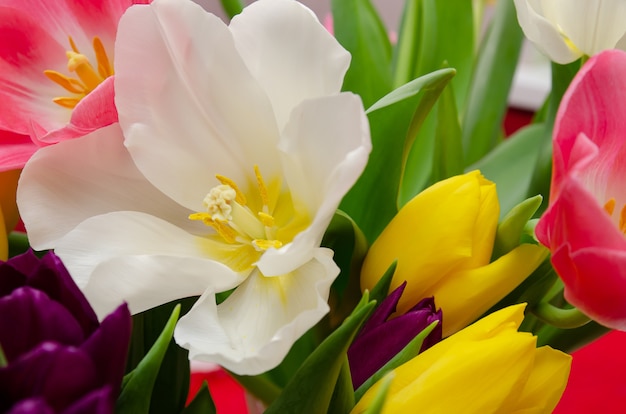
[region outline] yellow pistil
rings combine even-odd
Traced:
[[[44,73],[50,80],[59,85],[75,96],[63,96],[54,98],[52,102],[69,109],[73,109],[78,103],[83,98],[91,92],[107,78],[114,73],[112,64],[101,41],[98,37],[94,37],[92,45],[96,57],[97,69],[95,69],[87,57],[79,51],[71,37],[69,37],[69,42],[72,50],[66,52],[66,56],[68,60],[67,68],[69,72],[76,74],[76,77],[67,76],[57,71],[51,70],[45,70]]]
[[[275,218],[271,215],[269,210],[270,202],[268,190],[259,168],[255,164],[254,169],[258,193],[258,197],[261,201],[261,211],[253,211],[247,203],[245,195],[231,178],[220,175],[215,176],[221,184],[212,188],[204,199],[203,204],[206,208],[206,212],[199,212],[188,215],[190,220],[201,221],[206,225],[212,227],[226,243],[248,245],[258,252],[264,251],[271,248],[279,248],[283,245],[283,241],[275,239],[277,227]]]

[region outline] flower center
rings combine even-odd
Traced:
[[[87,56],[81,54],[70,36],[69,41],[72,50],[65,52],[68,60],[67,68],[69,72],[74,73],[77,77],[69,77],[57,71],[51,70],[45,70],[44,73],[49,79],[62,87],[67,91],[73,94],[73,96],[62,96],[53,98],[53,102],[65,108],[73,109],[78,103],[83,98],[92,91],[109,76],[113,75],[113,67],[109,59],[102,43],[98,37],[94,37],[93,42],[93,50],[95,51],[97,71],[92,65]]]
[[[618,227],[623,234],[626,234],[626,205],[624,205],[620,211],[619,216],[619,220]],[[605,203],[604,208],[607,213],[612,217],[615,208],[616,202],[615,198],[611,198]]]
[[[280,248],[285,240],[281,241],[278,235],[279,231],[275,218],[270,210],[270,199],[268,187],[256,164],[254,168],[258,193],[261,202],[260,209],[252,208],[248,202],[245,195],[231,179],[220,175],[215,176],[221,184],[212,188],[204,199],[203,204],[206,208],[206,212],[199,212],[189,215],[189,219],[201,221],[206,225],[212,227],[227,244],[240,244],[252,246],[258,253],[271,248]]]

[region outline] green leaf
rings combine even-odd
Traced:
[[[242,376],[229,372],[230,375],[248,391],[266,404],[269,405],[278,398],[282,390],[274,382],[270,380],[266,374],[255,376]]]
[[[535,164],[544,134],[544,124],[534,124],[521,129],[515,134],[503,142],[480,161],[468,167],[467,171],[478,169],[487,178],[496,183],[501,217],[526,198],[531,178],[528,172],[532,170]]]
[[[328,317],[318,325],[318,335],[324,337],[340,324],[352,311],[361,298],[360,277],[361,266],[368,248],[367,240],[357,224],[343,211],[337,210],[323,238],[321,245],[330,248],[334,253],[333,259],[340,269],[340,274],[331,286],[330,299],[331,308]]]
[[[370,298],[380,304],[388,295],[391,284],[397,265],[397,261],[395,259],[373,288],[370,293]]]
[[[470,85],[467,103],[465,107],[462,125],[462,138],[465,156],[465,166],[474,163],[480,159],[496,145],[498,136],[506,109],[509,92],[519,56],[523,38],[522,32],[517,21],[516,11],[512,0],[501,0],[496,3],[495,12],[484,43],[481,48]]]
[[[200,389],[194,398],[187,407],[186,406],[180,414],[216,414],[217,412],[216,408],[209,391],[208,386],[206,381],[204,381]]]
[[[412,359],[418,355],[425,339],[439,323],[438,321],[434,321],[427,327],[410,341],[404,348],[368,379],[355,391],[355,397],[357,402],[361,399],[366,392],[377,382],[396,368]]]
[[[436,107],[437,122],[435,146],[435,166],[432,179],[432,183],[438,181],[457,175],[462,174],[464,169],[463,150],[461,135],[461,128],[459,122],[459,117],[454,97],[453,87],[455,78],[451,84],[443,90]]]
[[[398,42],[395,50],[393,66],[394,68],[394,81],[393,86],[396,88],[412,80],[416,71],[416,67],[419,43],[421,18],[420,20],[421,6],[421,1],[413,0],[407,0],[405,3],[398,35]]]
[[[334,34],[341,45],[351,53],[352,57],[350,66],[344,78],[343,90],[350,91],[360,95],[366,108],[391,90],[391,59],[392,51],[387,32],[378,14],[369,0],[332,0],[331,5],[334,24]]]
[[[241,0],[220,0],[223,9],[230,20],[236,15],[240,13],[243,9],[243,4]]]
[[[14,231],[8,234],[8,257],[13,257],[26,252],[30,247],[29,241],[26,233]]]
[[[384,406],[389,390],[391,384],[395,375],[393,372],[389,372],[381,381],[381,385],[377,391],[375,396],[366,410],[363,414],[378,414],[382,413]]]
[[[368,109],[367,113],[371,128],[373,149],[364,172],[357,182],[344,198],[340,208],[349,214],[359,226],[370,243],[373,241],[396,213],[400,182],[409,150],[424,119],[436,101],[443,89],[455,74],[454,69],[442,69],[414,80],[385,96]]]
[[[148,413],[150,409],[150,403],[154,385],[156,381],[162,361],[172,337],[176,323],[180,313],[180,305],[176,305],[169,319],[162,332],[148,353],[142,360],[135,369],[124,377],[121,394],[118,399],[116,407],[116,413],[121,414],[129,413],[136,414]]]
[[[501,256],[511,251],[521,243],[521,238],[524,233],[527,224],[542,203],[543,198],[540,194],[523,201],[510,210],[499,224],[496,233],[493,252],[492,261]]]
[[[275,402],[267,408],[265,414],[280,413],[323,413],[327,412],[348,348],[357,332],[375,305],[375,301],[370,301],[366,292],[361,301],[350,316],[345,320],[341,326],[324,340],[306,360]]]
[[[347,356],[344,356],[340,371],[327,413],[330,414],[341,414],[348,413],[355,406],[355,398],[349,363]]]

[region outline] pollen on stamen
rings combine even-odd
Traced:
[[[281,241],[277,240],[275,240],[255,239],[252,242],[253,247],[258,251],[264,251],[269,249],[270,248],[274,248],[278,249],[283,245]]]
[[[270,227],[270,228],[275,226],[275,221],[274,217],[266,213],[262,212],[258,212],[258,217],[265,227]]]
[[[626,205],[621,209],[620,213],[619,228],[622,232],[626,234]]]
[[[247,203],[245,195],[241,191],[233,180],[220,174],[216,174],[217,179],[222,185],[226,185],[231,187],[236,193],[236,197],[235,201],[244,207]]]

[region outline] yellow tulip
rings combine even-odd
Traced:
[[[396,369],[388,393],[383,413],[418,412],[422,414],[435,413],[550,413],[558,402],[566,386],[571,364],[571,356],[546,346],[536,349],[536,337],[529,333],[516,332],[523,318],[524,304],[508,307],[487,316],[430,348]],[[366,410],[381,385],[380,381],[367,391],[352,412],[357,414]]]
[[[0,260],[7,260],[8,254],[8,249],[7,234],[13,230],[19,219],[16,201],[16,196],[17,184],[21,170],[8,171],[0,172]]]
[[[499,213],[499,207],[495,185],[483,177],[479,171],[472,171],[437,183],[420,193],[402,208],[372,245],[365,259],[361,274],[361,289],[371,289],[392,263],[397,259],[397,267],[391,285],[390,292],[406,280],[408,284],[404,294],[398,305],[398,313],[402,314],[421,299],[434,295],[437,306],[443,310],[443,336],[448,336],[471,323],[521,283],[547,256],[547,250],[539,245],[523,244],[490,264]]]

